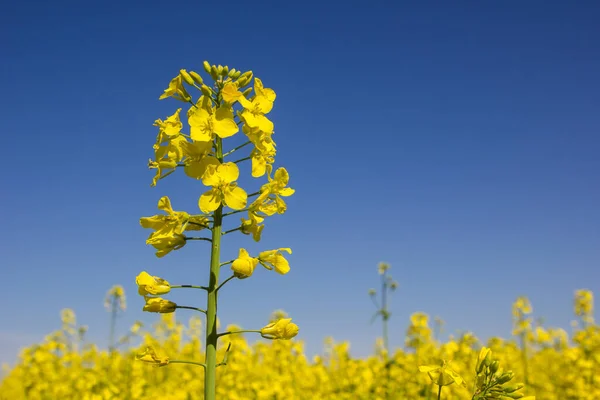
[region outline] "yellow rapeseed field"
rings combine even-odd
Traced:
[[[259,342],[251,346],[242,335],[230,335],[220,340],[219,360],[224,359],[227,346],[231,343],[225,365],[217,367],[217,398],[224,399],[436,399],[438,388],[424,370],[428,366],[440,365],[444,359],[463,383],[443,386],[442,399],[469,399],[473,396],[481,345],[475,336],[468,333],[444,343],[434,341],[428,316],[422,313],[414,313],[406,335],[405,348],[396,350],[387,358],[380,340],[380,351],[365,359],[349,357],[349,343],[336,343],[326,338],[324,353],[311,359],[305,355],[302,340],[279,340]],[[174,360],[204,361],[201,318],[192,317],[187,324],[175,322],[174,314],[163,314],[152,330],[146,330],[138,324],[132,326],[129,334],[119,340],[117,344],[126,345],[131,339],[141,338],[142,344],[137,348],[109,352],[91,344],[82,345],[86,329],[77,325],[73,311],[65,309],[62,313],[63,329],[47,336],[45,342],[24,349],[15,368],[5,368],[0,390],[2,400],[74,399],[81,400],[132,399],[155,400],[162,399],[183,400],[203,398],[203,370],[195,365],[172,365],[156,368],[134,359],[149,346],[153,347],[159,356]],[[545,400],[600,399],[600,328],[593,320],[591,291],[577,291],[575,301],[575,312],[579,322],[570,338],[564,329],[550,329],[533,325],[527,316],[532,307],[525,298],[518,299],[513,306],[516,339],[491,338],[487,344],[492,359],[499,362],[498,376],[511,369],[515,376],[505,387],[517,387],[519,382],[527,382],[524,389],[515,392]],[[239,329],[230,325],[227,330]]]

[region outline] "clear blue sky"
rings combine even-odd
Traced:
[[[421,310],[446,320],[448,333],[469,329],[481,338],[510,335],[510,305],[519,294],[530,295],[536,315],[545,317],[549,325],[569,327],[573,291],[585,287],[600,295],[600,112],[600,8],[596,2],[381,2],[227,2],[218,8],[203,2],[24,2],[4,2],[0,18],[3,160],[0,239],[2,282],[0,317],[0,360],[13,362],[18,347],[35,341],[59,326],[59,311],[72,306],[82,324],[90,325],[89,338],[105,345],[109,318],[103,307],[104,294],[114,283],[125,285],[129,309],[119,321],[121,333],[137,318],[150,324],[158,316],[141,312],[143,301],[136,293],[135,276],[143,269],[177,283],[205,284],[208,256],[207,245],[195,242],[161,260],[156,258],[137,219],[155,213],[158,198],[168,194],[176,208],[193,211],[203,186],[181,176],[161,181],[155,189],[149,186],[153,172],[146,170],[156,133],[153,121],[171,114],[179,104],[173,100],[157,101],[160,94],[180,68],[201,70],[202,60],[252,71],[279,94],[272,115],[279,151],[276,165],[288,168],[295,194],[285,215],[269,220],[260,245],[245,236],[227,236],[222,259],[232,259],[242,245],[253,250],[292,246],[291,272],[283,277],[261,269],[251,279],[229,283],[219,303],[223,323],[236,322],[249,329],[264,325],[273,309],[284,308],[298,323],[310,354],[320,351],[324,336],[351,341],[355,356],[369,354],[380,326],[368,324],[373,310],[366,291],[378,283],[377,262],[388,261],[401,287],[392,299],[391,344],[400,346],[410,313]],[[183,304],[203,305],[188,292],[169,297]],[[187,320],[190,314],[183,311],[177,317]]]

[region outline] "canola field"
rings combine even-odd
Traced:
[[[484,374],[477,374],[478,363],[483,364],[482,345],[475,336],[467,333],[442,344],[433,339],[431,322],[426,314],[414,313],[406,335],[405,348],[386,354],[380,339],[377,353],[365,359],[349,357],[349,343],[336,343],[327,338],[322,354],[311,359],[305,355],[301,339],[264,341],[249,345],[243,335],[231,335],[220,341],[219,360],[223,360],[229,342],[231,346],[224,365],[217,368],[217,399],[437,399],[438,388],[427,371],[447,360],[448,371],[432,371],[433,378],[452,381],[443,387],[441,399],[471,399]],[[132,326],[128,335],[119,339],[113,351],[101,350],[94,344],[83,345],[86,328],[78,326],[73,311],[65,309],[62,314],[63,329],[47,336],[45,342],[23,349],[16,367],[4,370],[0,391],[2,399],[74,399],[89,400],[126,399],[155,400],[162,399],[183,400],[204,398],[202,369],[194,365],[168,365],[164,367],[153,367],[140,360],[149,345],[159,356],[174,360],[204,360],[202,338],[203,326],[200,318],[194,317],[186,324],[176,322],[172,313],[163,314],[152,329],[146,330],[139,323]],[[565,330],[534,326],[528,316],[532,308],[526,298],[519,298],[513,306],[515,329],[513,339],[492,338],[485,345],[491,356],[487,360],[498,361],[497,379],[510,370],[514,377],[502,387],[509,390],[524,385],[523,389],[497,397],[490,393],[487,398],[531,398],[554,400],[600,399],[600,328],[593,320],[593,297],[590,291],[577,291],[573,310],[579,322],[570,336]],[[135,339],[143,341],[139,347],[118,350]],[[227,331],[239,329],[230,325]]]

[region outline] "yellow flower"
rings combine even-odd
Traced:
[[[187,141],[185,137],[180,132],[182,125],[179,119],[180,108],[175,113],[164,121],[157,119],[153,125],[159,127],[159,132],[157,136],[156,142],[153,147],[155,154],[154,160],[149,159],[149,168],[158,170],[153,180],[151,186],[155,186],[158,180],[163,178],[172,172],[185,155],[183,151],[183,147]]]
[[[252,129],[258,129],[263,132],[268,133],[272,133],[274,129],[273,123],[264,115],[269,113],[272,109],[275,98],[275,93],[272,89],[264,88],[261,80],[255,77],[255,83],[254,87],[256,94],[252,100],[247,100],[243,95],[239,95],[237,99],[244,109],[240,115],[241,118],[248,127]]]
[[[155,121],[155,126],[158,126],[161,132],[165,135],[170,137],[179,135],[183,126],[180,120],[180,116],[181,108],[178,108],[175,113],[167,118],[164,122],[159,119]]]
[[[260,194],[252,204],[255,209],[267,215],[273,215],[274,213],[281,214],[285,213],[287,206],[281,197],[282,196],[287,197],[295,193],[294,189],[287,187],[289,180],[289,174],[285,168],[278,168],[273,177],[268,176],[269,182],[265,184],[261,187]]]
[[[170,81],[168,88],[164,90],[164,93],[158,98],[161,100],[170,97],[186,102],[192,99],[191,98],[183,84],[182,75],[178,75]]]
[[[161,313],[171,313],[175,311],[177,304],[171,301],[158,297],[154,297],[144,296],[146,304],[143,308],[143,311]]]
[[[574,310],[576,315],[582,317],[591,316],[593,313],[593,293],[589,290],[584,289],[580,289],[575,292]]]
[[[107,292],[105,300],[105,307],[110,310],[112,306],[114,301],[118,302],[120,308],[124,311],[126,308],[126,300],[124,288],[120,285],[115,285]]]
[[[381,276],[382,275],[390,268],[390,265],[384,262],[380,262],[378,265],[378,272]]]
[[[185,162],[184,171],[189,177],[200,180],[205,172],[208,165],[220,165],[219,161],[214,156],[209,155],[212,148],[212,141],[205,142],[195,141],[191,143],[189,142],[184,143],[182,147],[183,151],[186,156]]]
[[[140,224],[145,228],[150,228],[156,230],[148,238],[146,243],[153,246],[157,250],[156,257],[163,257],[171,251],[176,250],[182,247],[187,243],[183,234],[187,227],[191,217],[185,212],[177,212],[172,209],[169,197],[165,196],[159,200],[158,209],[166,212],[169,215],[157,215],[150,217],[144,217],[140,219]]]
[[[270,250],[259,253],[258,259],[261,264],[266,268],[270,270],[274,268],[277,272],[281,274],[285,274],[289,272],[290,268],[289,264],[287,260],[281,253],[284,251],[291,255],[292,251],[290,248],[280,248],[275,250]]]
[[[251,218],[247,220],[243,218],[241,220],[241,232],[247,235],[251,234],[253,238],[256,242],[260,242],[262,232],[264,228],[264,225],[259,225],[256,219]]]
[[[239,131],[239,127],[235,122],[233,118],[233,113],[230,107],[220,107],[215,110],[206,100],[204,96],[202,96],[195,107],[191,108],[188,114],[188,122],[190,126],[190,135],[193,140],[198,141],[209,142],[213,140],[215,134],[221,138],[226,138],[232,136]]]
[[[199,207],[205,214],[213,211],[223,204],[235,210],[243,209],[246,205],[247,201],[247,193],[234,182],[239,176],[239,169],[235,163],[229,162],[219,165],[209,165],[206,169],[206,171],[202,177],[203,184],[207,186],[212,186],[212,189],[202,194],[199,200]]]
[[[272,170],[272,165],[274,162],[274,158],[276,154],[276,144],[272,138],[272,134],[263,132],[258,129],[251,129],[245,124],[242,129],[254,147],[250,154],[252,165],[252,169],[251,173],[254,178],[264,176],[268,171],[269,176]]]
[[[143,353],[137,354],[136,357],[137,360],[145,362],[151,364],[155,366],[166,366],[169,362],[169,358],[165,356],[160,358],[156,353],[156,352],[152,347],[148,346]]]
[[[238,258],[233,262],[231,268],[234,272],[237,277],[242,279],[251,276],[259,262],[259,260],[250,256],[248,252],[244,248],[240,248]]]
[[[446,361],[443,361],[442,366],[419,366],[419,372],[426,372],[429,376],[433,383],[439,386],[446,386],[456,382],[460,386],[464,381],[462,377],[458,373],[452,369]]]
[[[143,296],[148,294],[155,295],[160,295],[165,294],[170,292],[170,287],[169,282],[161,278],[154,276],[149,275],[146,271],[142,271],[136,278],[136,283],[138,286],[138,293]]]
[[[491,349],[484,347],[483,346],[479,353],[476,364],[476,372],[479,373],[482,371],[483,367],[491,358]]]
[[[281,339],[288,340],[296,336],[299,331],[299,327],[295,324],[291,322],[293,320],[290,318],[284,318],[269,324],[261,329],[261,337],[268,339]]]

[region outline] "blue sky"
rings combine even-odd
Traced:
[[[159,317],[141,311],[143,300],[136,295],[135,276],[143,269],[176,283],[205,284],[209,249],[200,241],[159,260],[144,242],[148,233],[139,226],[138,217],[154,215],[158,198],[169,195],[176,209],[194,211],[203,185],[179,175],[151,187],[147,163],[156,134],[152,121],[172,114],[179,102],[157,99],[171,78],[182,68],[201,71],[202,60],[252,71],[279,94],[272,114],[279,151],[276,165],[288,168],[296,194],[288,200],[289,212],[269,220],[260,245],[241,235],[226,235],[222,259],[234,258],[239,247],[259,250],[291,246],[291,272],[283,277],[261,269],[251,279],[229,283],[219,302],[221,320],[251,329],[262,326],[274,309],[284,308],[298,324],[310,355],[319,351],[326,336],[350,341],[355,356],[370,354],[380,326],[368,324],[374,310],[366,291],[378,284],[377,262],[388,261],[401,288],[392,296],[391,345],[401,345],[411,312],[420,311],[444,318],[448,333],[469,329],[481,338],[510,335],[510,304],[520,294],[530,295],[536,315],[545,318],[548,325],[570,327],[573,290],[586,287],[600,294],[600,189],[597,183],[600,171],[600,54],[598,50],[600,9],[595,2],[414,2],[294,2],[227,3],[219,7],[192,2],[7,2],[0,17],[4,166],[1,182],[1,219],[0,244],[3,281],[0,335],[0,361],[14,362],[19,347],[39,340],[58,326],[60,309],[73,307],[80,323],[90,325],[89,339],[106,344],[109,316],[102,306],[105,293],[114,284],[123,284],[128,295],[128,311],[118,320],[121,333],[137,318],[149,324]],[[182,304],[202,306],[201,296],[189,292],[174,292],[170,298]],[[249,192],[260,183],[246,180]],[[178,319],[188,320],[189,312],[178,312]]]

